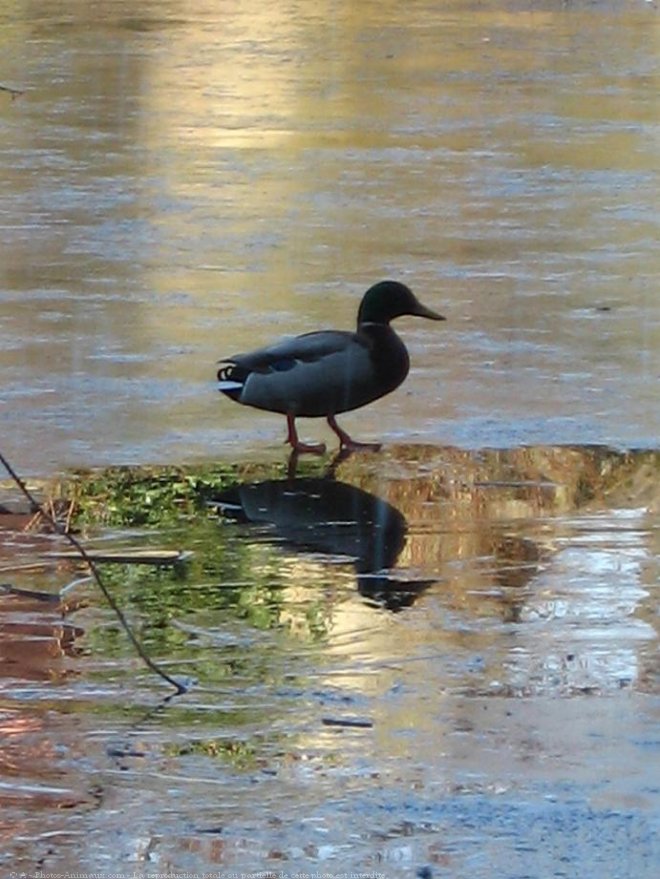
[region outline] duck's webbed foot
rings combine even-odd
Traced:
[[[377,451],[381,449],[382,443],[364,443],[352,439],[349,434],[340,427],[337,423],[333,414],[327,417],[328,425],[338,437],[340,441],[341,450],[351,451],[358,450],[368,450]]]
[[[324,443],[312,444],[303,442],[299,439],[295,423],[295,416],[291,415],[287,415],[287,420],[288,432],[286,442],[291,445],[293,452],[298,454],[303,453],[309,453],[322,455],[326,452],[326,447]]]

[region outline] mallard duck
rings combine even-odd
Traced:
[[[382,281],[372,286],[364,295],[358,311],[356,332],[329,330],[307,333],[252,352],[220,359],[219,391],[239,403],[286,415],[288,428],[287,441],[296,452],[324,453],[326,445],[305,443],[299,440],[295,422],[296,417],[325,417],[329,426],[338,437],[342,450],[362,447],[379,448],[380,444],[359,443],[351,438],[336,422],[336,414],[359,408],[391,392],[403,382],[409,372],[409,356],[405,346],[389,324],[392,319],[405,315],[413,315],[439,321],[446,318],[421,304],[406,285],[393,281]]]

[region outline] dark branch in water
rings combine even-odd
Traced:
[[[177,696],[187,692],[187,688],[165,672],[148,656],[132,631],[128,622],[123,612],[102,580],[97,564],[77,538],[75,537],[50,514],[34,497],[22,479],[0,451],[0,461],[33,509],[39,511],[41,515],[55,531],[65,538],[74,548],[87,565],[94,579],[110,607],[113,611],[131,643],[141,659],[149,669],[175,688]]]

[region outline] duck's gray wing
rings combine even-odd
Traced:
[[[230,363],[253,372],[267,373],[288,371],[295,366],[296,362],[305,363],[313,363],[323,358],[343,351],[352,344],[362,344],[356,334],[342,331],[317,331],[286,339],[273,345],[250,352],[221,359],[220,363]]]
[[[313,417],[341,412],[363,404],[367,388],[372,389],[374,370],[369,343],[356,334],[342,331],[324,331],[308,333],[249,353],[235,355],[221,361],[225,366],[220,370],[221,390],[242,403],[267,410]]]

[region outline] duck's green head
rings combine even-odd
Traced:
[[[407,286],[399,282],[386,280],[373,285],[364,295],[358,314],[358,327],[364,323],[371,323],[388,324],[392,319],[405,315],[412,315],[435,320],[446,320],[443,316],[424,306],[418,300]]]

